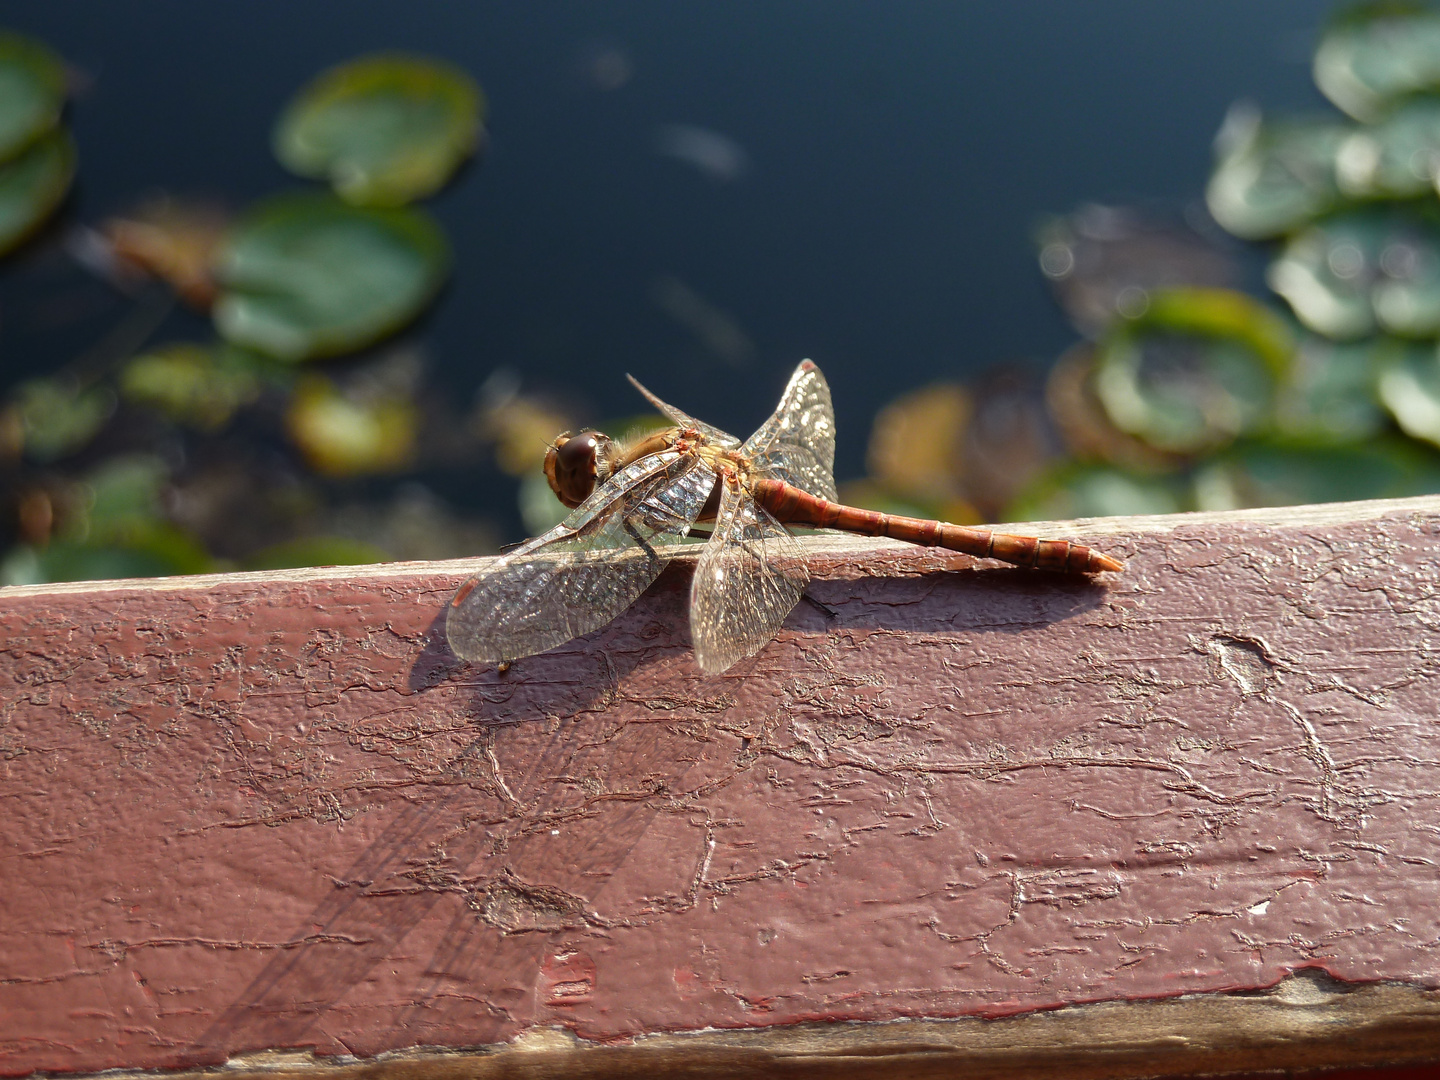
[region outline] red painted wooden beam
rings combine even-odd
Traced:
[[[555,1027],[596,1045],[713,1028],[786,1036],[840,1022],[1004,1016],[1073,1005],[1259,989],[1306,968],[1340,981],[1440,985],[1440,499],[1117,521],[1061,530],[1127,560],[1126,572],[1090,582],[866,540],[810,539],[814,584],[775,642],[721,676],[702,676],[686,647],[686,557],[610,627],[502,672],[455,661],[443,643],[443,605],[476,561],[0,589],[0,1074],[195,1067],[282,1047],[361,1057],[418,1047],[491,1047]]]

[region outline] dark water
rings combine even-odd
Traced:
[[[834,385],[842,441],[836,473],[859,474],[870,417],[883,401],[927,381],[1025,358],[1043,366],[1075,336],[1049,301],[1028,237],[1036,217],[1090,200],[1183,202],[1198,198],[1208,175],[1211,139],[1231,101],[1247,96],[1278,112],[1321,108],[1307,68],[1317,26],[1330,5],[1299,0],[1207,0],[1205,4],[1055,0],[1003,4],[643,0],[578,3],[335,2],[40,1],[0,5],[0,23],[43,38],[90,80],[70,111],[82,163],[72,216],[95,222],[150,190],[220,194],[236,204],[295,185],[268,152],[268,131],[282,103],[320,68],[363,52],[396,47],[458,61],[480,81],[490,99],[489,152],[430,205],[448,230],[459,262],[453,282],[425,329],[439,379],[467,398],[490,371],[505,364],[522,372],[528,389],[565,388],[599,417],[639,411],[622,373],[631,371],[677,405],[744,435],[764,416],[797,359],[815,357]],[[7,377],[66,358],[76,343],[7,303],[0,271],[0,359]],[[743,328],[754,353],[716,354],[656,299],[676,282]],[[722,134],[743,152],[738,175],[725,176],[656,150],[663,128],[679,123]]]

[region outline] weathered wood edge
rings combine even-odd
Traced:
[[[124,1080],[161,1076],[174,1080],[453,1080],[670,1077],[847,1077],[921,1078],[963,1076],[981,1080],[1062,1075],[1077,1080],[1113,1080],[1166,1075],[1211,1075],[1440,1062],[1440,993],[1392,983],[1358,985],[1335,982],[1319,971],[1305,970],[1260,993],[1196,995],[1164,1000],[1097,1003],[997,1019],[977,1018],[849,1024],[808,1024],[761,1030],[718,1030],[649,1036],[624,1045],[589,1044],[563,1029],[533,1029],[511,1044],[467,1050],[409,1050],[344,1063],[303,1052],[271,1051],[239,1056],[217,1069],[156,1072],[113,1070],[91,1075]]]
[[[358,1062],[278,1050],[236,1057],[218,1070],[106,1071],[103,1076],[201,1078],[214,1076],[300,1080],[448,1080],[452,1078],[583,1076],[942,1076],[1063,1075],[1098,1078],[1395,1064],[1440,1060],[1440,993],[1395,983],[1341,984],[1308,970],[1288,978],[1268,992],[1200,995],[1157,1001],[1095,1003],[1001,1019],[925,1020],[656,1034],[622,1046],[585,1043],[564,1030],[533,1029],[513,1043],[462,1050],[403,1050]],[[1056,536],[1141,535],[1225,522],[1248,528],[1307,527],[1397,517],[1440,514],[1440,496],[1252,511],[1105,519],[1017,527]],[[4,588],[0,598],[98,593],[116,590],[186,591],[246,582],[397,581],[415,576],[465,573],[488,560],[466,560]],[[842,556],[898,549],[885,541],[816,535],[805,541],[812,552]]]
[[[1000,530],[1060,539],[1161,533],[1214,524],[1233,524],[1238,527],[1293,528],[1351,523],[1387,517],[1414,515],[1440,515],[1440,496],[1422,496],[1404,499],[1375,500],[1228,511],[1077,519],[1072,521],[1001,523],[990,527]],[[381,582],[424,574],[469,574],[486,565],[494,556],[427,562],[401,562],[150,578],[122,579],[0,587],[0,602],[13,598],[106,592],[115,590],[164,591],[202,590],[221,585],[286,582],[303,583],[340,580]],[[822,534],[803,537],[808,552],[818,555],[854,556],[868,552],[915,550],[911,544],[840,534]],[[667,553],[682,559],[696,557],[699,547],[691,544],[671,546]]]

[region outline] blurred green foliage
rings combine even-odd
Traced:
[[[161,196],[85,235],[134,307],[110,336],[61,370],[20,382],[0,404],[0,492],[9,515],[0,584],[471,554],[495,545],[487,529],[459,518],[419,487],[390,501],[344,485],[474,457],[504,437],[503,426],[467,424],[446,401],[426,397],[423,354],[416,345],[382,346],[432,304],[450,269],[449,245],[437,222],[409,202],[438,192],[482,142],[483,94],[465,73],[434,58],[384,55],[360,58],[324,73],[295,96],[276,123],[273,147],[287,168],[331,187],[280,194],[236,215],[207,204]],[[60,206],[75,174],[75,150],[63,120],[67,79],[62,62],[40,43],[0,32],[0,253],[31,237]],[[148,341],[177,298],[209,316],[216,336],[198,341]]]
[[[428,58],[382,54],[353,61],[323,73],[301,91],[281,115],[272,137],[276,155],[286,167],[305,178],[328,179],[342,199],[361,206],[397,206],[436,193],[479,144],[482,133],[484,98],[478,87],[463,71]]]
[[[1069,350],[1023,406],[1033,421],[1002,434],[1022,482],[1008,493],[985,474],[974,431],[987,423],[983,397],[953,418],[958,430],[941,434],[910,404],[899,438],[894,418],[882,413],[872,437],[872,481],[851,491],[875,506],[902,496],[937,514],[944,506],[934,478],[918,486],[893,449],[923,439],[932,449],[906,451],[918,460],[940,444],[956,448],[947,455],[947,499],[969,505],[975,518],[1042,519],[1235,508],[1440,493],[1440,164],[1440,13],[1428,6],[1387,2],[1344,9],[1325,27],[1315,52],[1314,75],[1321,90],[1347,115],[1270,119],[1249,103],[1233,107],[1216,138],[1216,165],[1206,192],[1212,218],[1237,238],[1271,244],[1266,281],[1290,311],[1234,290],[1239,268],[1203,230],[1135,211],[1090,206],[1039,228],[1040,266],[1085,342]],[[938,389],[974,396],[974,389],[952,385]]]
[[[213,313],[216,328],[230,341],[285,360],[303,360],[351,353],[388,335],[414,318],[431,300],[449,269],[449,251],[442,232],[429,216],[411,208],[356,208],[328,194],[307,194],[283,196],[257,206],[235,226],[215,256],[214,271],[220,290]]]

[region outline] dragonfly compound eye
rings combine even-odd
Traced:
[[[548,450],[545,458],[544,469],[547,480],[559,500],[569,508],[578,507],[594,490],[599,470],[601,447],[610,440],[599,432],[583,432],[576,436],[563,435],[558,437]]]

